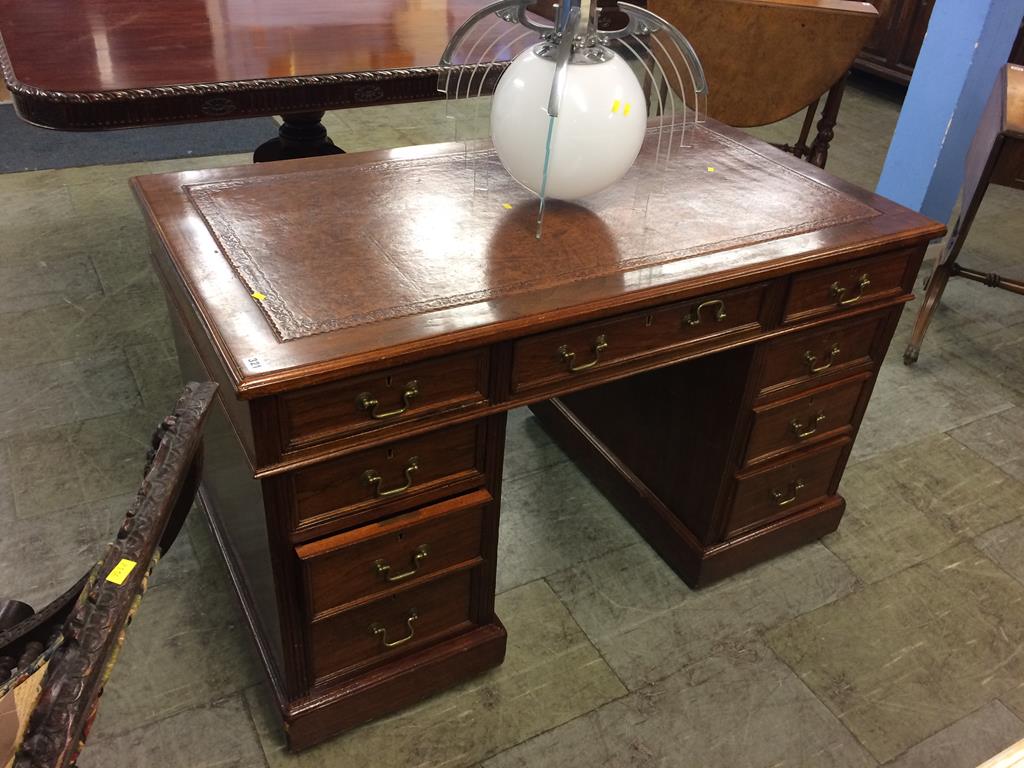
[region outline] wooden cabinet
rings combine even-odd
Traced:
[[[855,63],[858,68],[898,82],[907,83],[910,78],[926,32],[934,0],[871,0],[879,12],[879,18],[873,33]]]
[[[904,84],[908,83],[912,74],[923,43],[935,0],[869,0],[879,12],[879,18],[874,31],[855,62],[855,68]],[[1009,56],[1009,62],[1024,64],[1024,26]]]

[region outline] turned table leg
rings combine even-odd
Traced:
[[[817,126],[818,131],[808,153],[808,161],[820,168],[824,168],[826,164],[831,141],[834,137],[834,131],[845,87],[846,75],[843,75],[828,92],[820,120]]]
[[[327,130],[321,122],[325,111],[285,114],[277,137],[266,142],[255,150],[253,160],[257,163],[280,160],[340,154],[344,154],[344,150],[335,146],[327,134]]]

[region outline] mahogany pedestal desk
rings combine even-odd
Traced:
[[[557,440],[688,585],[700,586],[835,530],[845,506],[836,489],[875,379],[929,240],[942,234],[942,226],[735,131],[713,123],[697,129],[661,184],[645,190],[645,156],[622,182],[578,205],[550,203],[541,239],[535,237],[536,200],[506,177],[490,150],[447,145],[145,177],[132,182],[152,230],[154,264],[166,290],[184,374],[221,383],[208,428],[202,498],[227,562],[279,705],[291,748],[301,749],[453,685],[503,661],[506,633],[493,608],[506,411],[528,403]]]

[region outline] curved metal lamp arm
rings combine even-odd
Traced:
[[[472,27],[491,14],[495,14],[506,21],[521,24],[540,33],[552,32],[554,28],[538,25],[529,20],[526,15],[526,9],[535,0],[499,0],[482,8],[470,16],[453,34],[441,56],[440,64],[444,66],[452,66],[454,54],[461,42]]]
[[[632,35],[644,35],[662,31],[666,32],[679,49],[686,60],[693,76],[695,89],[698,94],[707,94],[707,84],[703,68],[693,47],[684,35],[668,21],[646,9],[620,0],[617,7],[629,17],[629,23],[624,29],[601,32],[601,40],[608,41]]]

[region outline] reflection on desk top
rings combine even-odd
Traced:
[[[176,0],[172,2],[142,2],[127,0],[0,0],[0,33],[9,56],[13,76],[24,85],[52,92],[75,93],[116,91],[174,85],[361,72],[435,66],[454,29],[484,4],[481,0],[255,0]]]
[[[450,144],[247,167],[136,178],[136,191],[168,255],[157,258],[175,291],[179,280],[225,356],[240,392],[286,388],[289,381],[328,376],[386,359],[395,362],[537,332],[547,328],[725,288],[856,256],[881,244],[906,245],[936,236],[943,229],[924,217],[849,185],[735,130],[716,125],[695,130],[667,168],[652,170],[655,142],[649,140],[636,166],[622,182],[577,204],[549,203],[541,239],[536,238],[537,199],[510,180],[489,149]]]

